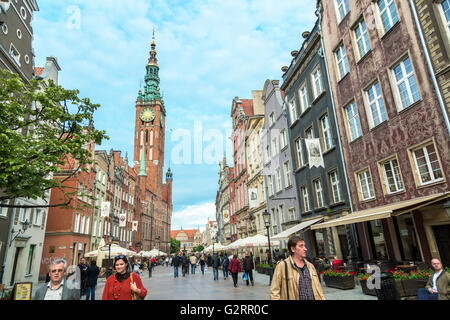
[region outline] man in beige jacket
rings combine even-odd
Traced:
[[[278,263],[274,272],[272,281],[270,294],[271,300],[325,300],[317,272],[314,266],[306,260],[306,251],[305,242],[303,238],[299,236],[292,236],[288,241],[288,248],[291,255],[286,259]]]

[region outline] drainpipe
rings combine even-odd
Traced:
[[[427,46],[425,42],[421,26],[418,17],[416,9],[413,0],[410,0],[410,4],[413,14],[415,22],[417,26],[418,32],[425,56],[434,87],[436,92],[439,103],[444,119],[447,128],[447,132],[450,136],[450,125],[449,120],[443,99],[437,81],[435,74],[430,57]]]
[[[325,65],[327,80],[330,85],[331,83],[328,70],[328,66],[324,48],[321,24],[322,22],[322,8],[321,6],[316,9],[316,15],[319,20],[318,27],[318,31],[320,34],[321,47],[323,58],[325,62]],[[353,224],[350,225],[351,230],[355,256],[358,260],[359,258],[357,249],[359,245],[358,244],[358,239],[357,237],[356,226]],[[340,129],[336,128],[337,138],[337,142],[339,149],[342,158],[343,164],[344,177],[348,177],[346,167],[343,150],[341,143],[339,130]],[[330,87],[330,95],[334,117],[334,121],[337,128],[338,124],[336,113],[336,108],[333,95]],[[346,181],[346,186],[351,212],[354,212],[350,190],[348,181]]]

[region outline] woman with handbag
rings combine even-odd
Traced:
[[[140,278],[136,273],[132,272],[128,272],[128,261],[125,255],[120,255],[114,258],[114,266],[116,273],[110,276],[107,280],[103,293],[102,300],[139,300],[144,299],[147,294],[147,290],[143,286],[142,282]]]

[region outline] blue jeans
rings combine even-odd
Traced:
[[[217,279],[218,281],[218,267],[213,267],[213,271],[214,279]]]
[[[224,278],[228,278],[228,268],[227,267],[223,267],[223,272]]]
[[[196,266],[195,264],[191,264],[191,273],[194,274],[195,274]]]
[[[204,274],[205,266],[206,265],[201,265],[201,270],[203,275]]]
[[[174,266],[174,278],[177,278],[178,276],[178,267],[176,266]]]
[[[429,289],[421,288],[418,291],[418,300],[438,300],[438,294],[432,294],[427,290]]]
[[[91,297],[91,300],[95,300],[95,290],[96,286],[87,286],[86,289],[86,300],[89,300],[89,297]]]

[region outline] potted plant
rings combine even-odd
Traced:
[[[369,281],[370,275],[366,273],[359,273],[357,277],[361,286],[363,293],[367,295],[371,295],[376,296],[376,294],[375,289],[368,289],[367,284],[368,279]]]
[[[349,289],[353,289],[355,287],[354,274],[353,272],[341,272],[332,270],[328,270],[323,272],[323,279],[327,287],[331,287],[345,290]]]
[[[403,271],[393,270],[394,271],[389,271],[393,274],[394,282],[395,285],[398,293],[401,298],[406,296],[403,287],[403,280],[407,280],[409,276],[408,274]]]

